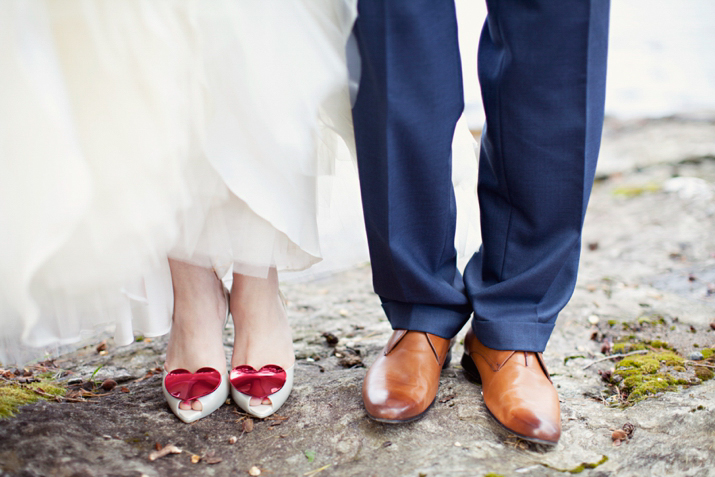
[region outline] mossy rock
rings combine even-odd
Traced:
[[[667,372],[662,368],[669,367],[684,369],[684,359],[672,351],[662,351],[658,352],[651,352],[646,354],[626,357],[617,364],[614,374],[618,375],[623,378],[621,389],[629,394],[628,401],[633,403],[663,391],[674,390],[677,385],[688,384],[686,380],[677,378]]]
[[[713,356],[713,354],[715,351],[715,349],[709,348],[703,348],[701,351],[702,354],[704,359],[708,359]]]
[[[0,419],[13,416],[19,407],[45,398],[33,390],[39,389],[46,394],[54,396],[64,396],[66,392],[65,388],[60,386],[57,382],[47,379],[42,379],[38,382],[27,384],[21,384],[12,382],[8,383],[0,384]]]
[[[715,374],[712,369],[710,369],[706,367],[702,367],[698,366],[695,370],[695,374],[701,381],[705,381],[715,378]]]

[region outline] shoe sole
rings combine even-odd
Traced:
[[[416,421],[424,417],[433,406],[436,401],[436,395],[435,397],[428,407],[425,410],[418,414],[404,419],[389,419],[377,417],[372,415],[366,410],[366,413],[369,418],[374,421],[387,424],[397,424],[408,423]],[[445,361],[442,366],[442,371],[450,365],[452,357],[452,350],[450,349],[445,357]]]
[[[468,380],[477,384],[481,385],[482,383],[478,369],[470,356],[466,353],[462,355],[461,363],[464,373]],[[485,403],[485,407],[490,417],[503,429],[509,433],[518,437],[519,438],[532,443],[550,446],[555,446],[557,442],[544,440],[520,434],[508,428],[494,416]]]

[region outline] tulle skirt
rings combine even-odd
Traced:
[[[345,49],[356,13],[356,0],[178,0],[166,1],[136,0],[4,0],[0,8],[0,360],[22,360],[24,346],[45,347],[77,341],[83,331],[113,324],[118,345],[132,342],[134,334],[159,335],[169,331],[173,299],[167,256],[215,269],[220,276],[234,272],[264,277],[270,267],[300,271],[321,259],[316,213],[322,202],[319,184],[335,170],[335,158],[354,155]]]

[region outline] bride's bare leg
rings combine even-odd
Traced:
[[[267,278],[258,278],[237,274],[233,274],[233,284],[231,292],[230,304],[235,330],[234,346],[231,366],[249,365],[256,369],[268,364],[275,364],[287,369],[295,362],[291,331],[279,293],[277,271],[271,267]],[[261,403],[251,402],[252,405]]]
[[[169,259],[174,293],[174,314],[169,343],[167,349],[165,366],[168,371],[180,368],[193,372],[203,367],[213,367],[222,374],[226,372],[226,360],[223,347],[222,336],[226,307],[222,285],[213,270]],[[184,403],[179,404],[181,409],[201,410],[201,403],[197,400],[190,406]]]

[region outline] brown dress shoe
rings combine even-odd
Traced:
[[[464,341],[465,353],[462,359],[462,365],[468,376],[482,384],[482,392],[485,404],[492,417],[507,430],[526,440],[543,444],[556,444],[561,432],[559,399],[545,366],[541,353],[518,351],[502,351],[489,348],[480,343],[470,327]]]
[[[390,423],[397,423],[413,421],[423,416],[435,400],[439,384],[441,370],[448,365],[451,358],[451,341],[429,333],[409,330],[395,330],[381,354],[368,370],[363,383],[363,399],[368,416],[376,421]]]

